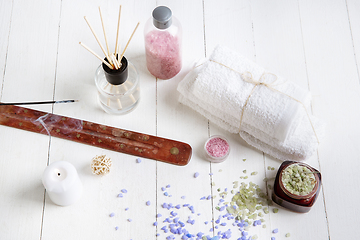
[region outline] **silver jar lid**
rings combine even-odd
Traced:
[[[159,6],[154,9],[152,14],[153,18],[153,23],[156,28],[161,29],[166,29],[171,26],[172,22],[172,12],[168,7],[164,6]]]

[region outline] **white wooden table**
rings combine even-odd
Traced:
[[[211,232],[212,222],[222,213],[215,209],[219,200],[219,189],[229,188],[226,200],[230,200],[234,181],[255,182],[265,191],[267,186],[262,179],[275,177],[276,171],[268,170],[268,166],[278,168],[282,163],[250,147],[237,135],[225,132],[189,108],[178,103],[177,86],[196,60],[210,55],[216,44],[223,44],[244,55],[270,71],[280,75],[311,91],[313,98],[311,108],[313,114],[327,123],[327,134],[315,155],[305,162],[321,171],[323,179],[320,196],[310,212],[306,214],[295,213],[274,205],[264,217],[266,228],[259,226],[250,228],[249,235],[264,239],[356,239],[360,233],[357,222],[359,191],[360,139],[360,88],[359,84],[360,38],[360,2],[355,0],[280,0],[272,1],[236,0],[132,1],[40,0],[2,0],[0,4],[0,98],[1,102],[77,99],[81,101],[75,104],[39,105],[30,108],[190,143],[193,149],[193,157],[187,166],[181,167],[145,159],[136,164],[136,157],[8,127],[0,126],[0,239],[131,239],[135,240],[164,239],[170,235],[162,230],[163,220],[170,216],[170,211],[161,207],[163,203],[190,204],[195,208],[195,215],[186,208],[175,209],[184,223],[190,215],[196,224],[186,223],[186,229],[193,234],[200,232],[210,236],[231,229],[231,239],[238,239],[242,234],[230,221]],[[133,112],[122,116],[109,115],[102,111],[97,103],[94,73],[100,62],[78,44],[80,40],[99,54],[103,55],[82,16],[87,16],[103,40],[97,6],[102,6],[110,45],[114,47],[118,7],[122,3],[121,41],[124,46],[137,22],[142,22],[126,52],[127,57],[138,69],[141,81],[141,102]],[[183,69],[175,78],[165,81],[154,78],[147,72],[144,53],[143,27],[156,5],[168,5],[183,25]],[[61,160],[71,162],[77,169],[84,187],[83,195],[76,204],[60,208],[49,199],[41,182],[42,173],[48,164]],[[232,149],[229,158],[221,164],[212,164],[203,159],[203,145],[209,135],[220,134],[229,139]],[[110,175],[103,177],[91,174],[90,164],[92,157],[102,154],[112,157],[113,165]],[[128,189],[123,198],[116,197],[121,189]],[[217,196],[212,200],[199,200],[204,196]],[[241,180],[245,168],[249,179]],[[168,185],[167,196],[161,190]],[[279,208],[279,213],[273,213],[272,208]],[[250,176],[251,171],[257,171],[258,175]],[[271,233],[276,227],[280,231],[276,234]],[[199,178],[194,178],[194,172],[199,172]],[[286,233],[292,234],[289,238],[284,237]],[[155,218],[159,212],[163,217]],[[175,239],[180,239],[181,235],[175,235]],[[158,226],[152,226],[158,220]],[[113,212],[116,216],[108,217]]]

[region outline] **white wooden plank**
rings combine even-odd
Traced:
[[[186,106],[179,103],[178,100],[179,95],[176,89],[178,84],[191,69],[196,61],[205,56],[204,49],[203,6],[201,1],[183,1],[179,2],[169,1],[157,1],[158,5],[165,5],[172,9],[173,15],[179,20],[182,25],[183,31],[183,67],[179,74],[173,78],[168,80],[157,80],[157,88],[158,92],[157,97],[157,134],[186,142],[192,146],[193,154],[190,163],[184,167],[179,167],[166,164],[158,163],[157,170],[158,204],[158,212],[163,215],[159,222],[158,231],[162,239],[172,234],[170,232],[166,234],[160,229],[164,226],[168,226],[170,224],[161,222],[166,218],[171,217],[171,211],[178,213],[177,217],[186,224],[185,229],[191,234],[197,235],[200,231],[206,235],[213,235],[209,231],[211,224],[205,225],[204,222],[211,222],[212,217],[211,204],[211,200],[199,200],[203,197],[208,197],[211,193],[211,187],[210,164],[204,158],[202,150],[205,142],[208,136],[208,127],[207,120]],[[178,210],[175,208],[169,210],[162,207],[162,203],[171,203],[175,205],[180,204],[181,208]],[[182,204],[188,204],[194,208],[194,213],[187,207]],[[160,191],[162,187],[166,187],[168,185],[172,186],[164,191]],[[188,219],[195,220],[194,224],[187,223]],[[194,178],[195,172],[199,172],[199,178]],[[166,191],[171,197],[165,196]],[[183,235],[179,235],[178,240]],[[182,199],[183,195],[186,199]]]
[[[313,102],[314,113],[322,119],[326,119],[328,126],[327,135],[319,149],[320,164],[323,175],[323,187],[325,196],[330,235],[331,238],[350,238],[358,235],[360,230],[353,225],[345,223],[343,219],[348,219],[351,223],[355,218],[353,207],[357,204],[358,191],[354,193],[352,186],[359,184],[359,180],[356,176],[359,165],[358,157],[360,152],[356,146],[360,145],[358,139],[359,131],[357,120],[360,114],[359,109],[359,82],[351,36],[349,20],[345,1],[332,1],[331,3],[323,1],[303,1],[299,3],[302,22],[306,60],[311,91],[315,96]],[[352,184],[342,184],[350,181]]]
[[[2,30],[9,32],[0,38],[7,41],[1,42],[1,48],[6,47],[6,53],[1,50],[6,56],[6,68],[4,78],[2,101],[45,100],[52,99],[57,45],[57,32],[59,20],[60,4],[43,1],[14,1],[12,6],[8,0],[5,8],[1,7],[1,11],[9,11],[11,18],[6,20],[7,13],[5,13],[1,26],[6,27]],[[4,194],[0,199],[0,226],[1,238],[8,239],[17,239],[26,238],[39,239],[41,232],[44,192],[41,181],[42,174],[48,158],[49,137],[5,127],[1,127],[0,145],[3,158],[0,164],[0,191]],[[51,110],[51,106],[43,106],[35,108]],[[1,53],[2,68],[5,59]],[[41,11],[37,10],[41,4]]]
[[[156,83],[148,75],[143,56],[144,51],[142,30],[146,19],[153,8],[153,4],[140,1],[123,2],[107,1],[89,3],[88,1],[62,1],[62,9],[55,99],[79,99],[80,103],[69,105],[58,105],[53,108],[55,113],[92,121],[125,129],[156,135],[156,106],[155,95]],[[136,157],[74,143],[58,139],[52,139],[50,151],[50,162],[61,160],[69,161],[75,165],[84,184],[84,192],[80,201],[75,205],[65,208],[61,208],[52,204],[51,200],[46,199],[43,233],[43,239],[72,239],[76,238],[97,239],[101,238],[142,239],[155,237],[156,229],[152,224],[156,214],[156,161],[143,158],[141,163],[136,163]],[[94,80],[95,70],[101,62],[77,44],[81,41],[102,56],[103,55],[83,17],[87,16],[100,39],[103,39],[98,7],[101,6],[110,46],[115,46],[115,37],[119,5],[122,4],[121,25],[121,41],[123,48],[139,20],[141,23],[128,48],[125,55],[138,69],[140,75],[141,101],[135,110],[125,115],[110,115],[101,110],[97,102],[97,92]],[[111,173],[103,178],[90,174],[90,163],[93,156],[104,154],[112,158],[113,164]],[[128,193],[124,194],[124,198],[116,198],[121,189],[127,189]],[[112,212],[116,213],[113,219],[108,215]],[[145,201],[150,201],[151,205],[147,206]],[[126,220],[132,218],[132,223]],[[119,230],[114,230],[117,225]],[[105,42],[101,40],[104,47]]]
[[[274,3],[263,1],[261,2],[253,2],[252,6],[254,23],[254,33],[256,53],[256,61],[261,65],[265,67],[268,71],[284,77],[288,80],[294,82],[304,89],[308,89],[307,68],[304,53],[301,20],[299,14],[298,1],[278,1]],[[271,214],[271,228],[278,228],[282,236],[289,232],[292,237],[304,239],[328,239],[327,225],[326,220],[324,201],[321,193],[316,203],[308,214],[299,214],[280,208],[280,214]],[[310,159],[306,160],[307,163],[319,170],[319,162],[315,153]],[[277,169],[281,163],[274,159],[266,156],[266,166],[273,166]],[[307,229],[313,229],[316,221],[316,231],[304,231],[296,225],[292,224],[295,222]],[[269,179],[275,177],[277,171],[267,171],[267,176]],[[269,7],[273,10],[268,11]],[[273,181],[269,183],[273,184]]]
[[[2,1],[0,4],[0,14],[1,18],[0,23],[0,32],[1,30],[0,37],[0,85],[0,89],[2,89],[3,79],[5,73],[6,61],[8,46],[8,41],[10,29],[10,22],[12,10],[13,3],[10,1]],[[0,90],[0,98],[1,96],[2,90],[1,92]]]
[[[220,4],[214,1],[205,1],[205,27],[206,33],[205,38],[207,51],[206,55],[210,56],[216,45],[220,44],[228,47],[254,61],[255,57],[256,44],[254,47],[253,24],[252,20],[253,14],[252,3],[248,1],[232,1],[228,0]],[[229,140],[231,148],[230,156],[226,161],[220,164],[212,164],[211,169],[214,174],[213,179],[214,184],[213,193],[216,193],[217,197],[214,201],[214,207],[223,205],[218,202],[220,198],[219,193],[223,193],[227,189],[228,194],[224,200],[229,203],[239,188],[240,184],[243,182],[247,184],[253,182],[263,189],[265,189],[265,183],[262,181],[265,176],[265,166],[263,153],[254,149],[242,140],[238,134],[230,134],[212,124],[210,126],[210,135],[223,135]],[[270,238],[269,231],[260,227],[249,228],[249,235],[253,236],[256,235],[261,239]],[[220,227],[221,231],[226,231],[229,227],[235,237],[241,236],[241,233],[237,227],[229,224],[224,227]],[[224,215],[223,211],[214,210],[216,219],[220,216]],[[269,225],[269,216],[264,214],[265,224]],[[235,190],[233,182],[238,182],[239,185]],[[256,176],[251,176],[251,172],[258,172]],[[239,178],[247,176],[248,180]],[[246,173],[242,172],[246,169]]]

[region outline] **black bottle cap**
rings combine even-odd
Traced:
[[[118,69],[111,69],[106,65],[103,62],[102,64],[105,74],[107,80],[110,84],[115,85],[119,85],[123,83],[127,80],[128,76],[128,62],[124,55],[121,61],[121,67]]]

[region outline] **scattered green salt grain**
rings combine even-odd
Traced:
[[[256,172],[252,172],[251,175],[257,175],[259,173],[255,171]]]
[[[274,168],[273,166],[271,169],[272,171],[276,169]]]
[[[246,160],[247,159],[243,159],[244,163]]]
[[[263,181],[266,182],[268,181],[268,178],[264,178]]]
[[[274,208],[273,211],[274,213],[278,213],[279,209],[278,208]]]
[[[263,223],[262,228],[266,228],[266,224],[264,224]]]
[[[244,179],[247,179],[248,177],[249,176],[245,176]]]
[[[268,214],[269,212],[268,208],[266,206],[263,210],[265,214]]]
[[[222,172],[222,169],[219,169],[218,172]]]
[[[286,233],[285,236],[286,237],[290,237],[290,233]]]
[[[252,239],[258,239],[258,236],[256,234],[252,236]]]
[[[243,173],[246,174],[247,170],[243,170]]]

